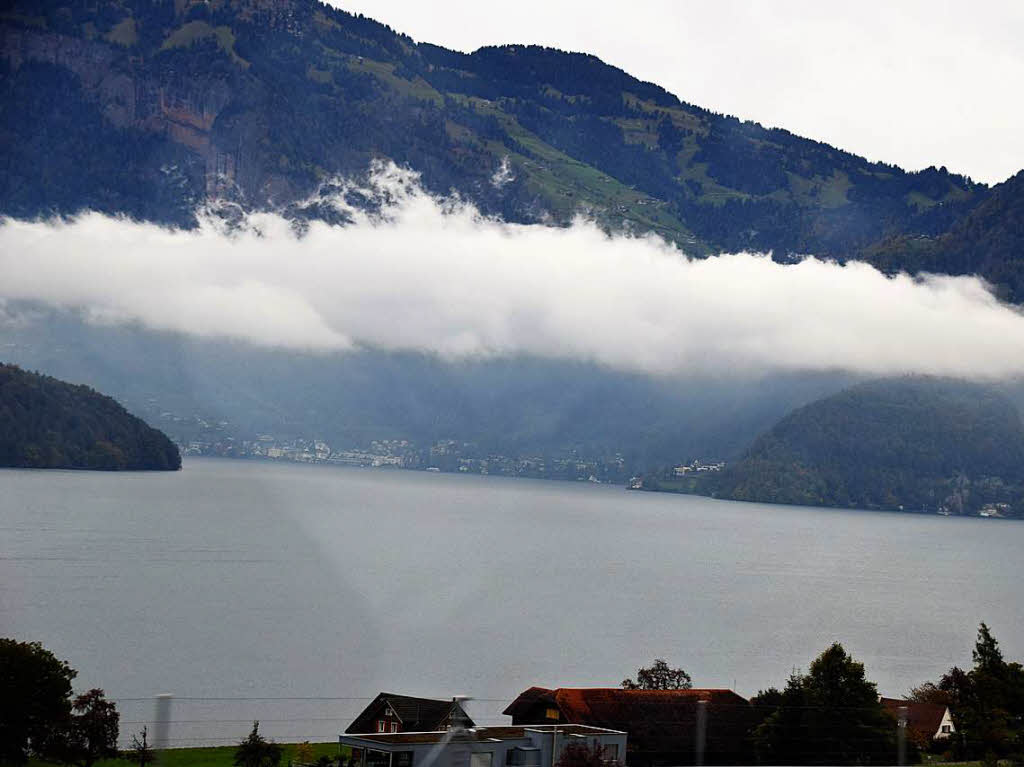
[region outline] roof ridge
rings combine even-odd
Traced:
[[[426,701],[440,703],[452,703],[456,701],[443,698],[438,698],[391,693],[382,692],[377,697],[400,698],[409,700]]]
[[[605,686],[601,687],[561,687],[555,688],[551,691],[571,690],[586,691],[612,691],[624,693],[686,693],[709,692],[728,692],[738,694],[731,688],[712,687],[706,688],[653,689],[631,689],[618,687]]]

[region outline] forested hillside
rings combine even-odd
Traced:
[[[580,211],[611,227],[658,232],[696,254],[741,249],[773,250],[778,258],[809,252],[844,259],[869,253],[888,268],[935,266],[958,273],[979,270],[1009,297],[1020,301],[1020,250],[1002,249],[982,260],[959,256],[918,258],[910,244],[949,237],[957,255],[988,248],[988,238],[1019,242],[1003,232],[1003,218],[983,215],[990,189],[940,167],[914,173],[868,161],[825,144],[701,109],[590,56],[525,45],[483,49],[465,55],[411,39],[379,23],[308,0],[99,0],[15,0],[1,15],[0,136],[6,171],[0,177],[0,212],[20,217],[90,208],[183,225],[192,223],[196,205],[211,198],[231,198],[248,207],[279,206],[309,195],[332,176],[364,173],[372,158],[386,157],[420,171],[427,187],[440,194],[453,190],[506,220],[567,222]],[[995,190],[1004,197],[1020,200],[1019,185]],[[984,232],[966,222],[972,209]]]
[[[957,274],[980,273],[996,286],[1001,298],[1019,303],[1024,300],[1024,170],[993,189],[991,194],[965,216],[954,223],[948,232],[936,237],[900,235],[889,238],[868,250],[867,259],[884,269]]]
[[[950,380],[913,377],[864,383],[796,410],[759,438],[742,459],[702,488],[722,498],[797,504],[969,514],[985,510],[996,516],[1024,516],[1024,431],[1019,414],[1011,402],[983,386]]]
[[[51,377],[29,372],[12,365],[0,364],[0,466],[28,468],[58,468],[116,470],[177,470],[182,466],[178,449],[165,435],[129,413],[115,401],[85,386],[76,386]]]

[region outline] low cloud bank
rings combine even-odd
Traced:
[[[593,224],[581,221],[568,228],[514,225],[483,218],[470,204],[432,198],[418,187],[415,176],[392,167],[378,167],[367,189],[340,188],[328,202],[352,221],[345,227],[313,221],[299,235],[293,222],[272,212],[246,216],[239,228],[227,231],[218,216],[207,214],[196,231],[175,231],[89,212],[67,222],[6,220],[0,223],[0,299],[33,301],[82,311],[95,322],[139,322],[151,328],[204,336],[241,339],[255,344],[328,351],[367,347],[435,353],[448,358],[523,354],[594,361],[619,369],[657,374],[839,369],[870,374],[928,373],[990,379],[1024,374],[1024,315],[998,302],[978,279],[937,276],[888,278],[866,264],[838,265],[810,258],[796,265],[780,265],[763,256],[743,253],[693,261],[657,237],[607,236]],[[381,204],[370,213],[347,205],[353,193],[371,196]]]

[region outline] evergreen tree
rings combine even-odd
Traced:
[[[996,639],[992,635],[988,626],[983,621],[979,627],[978,635],[972,655],[975,670],[981,673],[1002,676],[1005,671],[1006,665]]]
[[[234,757],[234,766],[239,767],[276,767],[280,762],[282,754],[281,746],[262,737],[258,731],[259,721],[254,721],[253,727],[248,737],[240,743]]]
[[[923,690],[935,689],[942,694],[951,711],[957,735],[952,744],[955,757],[973,759],[1018,756],[1024,753],[1024,669],[1019,662],[1006,662],[991,629],[981,622],[972,655],[973,667],[968,671],[953,666],[936,684],[927,683],[916,689]]]
[[[880,704],[875,684],[867,680],[863,664],[850,657],[839,643],[834,643],[812,662],[808,673],[791,675],[782,694],[763,695],[777,707],[755,730],[752,736],[761,762],[771,764],[891,764],[896,756],[896,723]]]

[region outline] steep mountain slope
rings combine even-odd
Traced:
[[[938,236],[989,193],[985,187],[940,168],[909,174],[788,133],[706,111],[587,55],[529,46],[487,47],[468,55],[417,42],[376,22],[308,0],[100,0],[15,0],[2,15],[3,78],[0,87],[0,135],[6,169],[0,178],[0,211],[20,217],[87,207],[187,225],[197,202],[227,196],[250,206],[280,205],[310,194],[330,176],[363,173],[372,157],[387,157],[418,170],[429,188],[442,194],[452,189],[507,220],[566,222],[582,210],[611,226],[658,232],[696,253],[745,248],[849,257],[886,235]]]
[[[181,462],[177,448],[165,435],[129,413],[115,401],[85,386],[73,385],[51,377],[28,372],[12,365],[0,364],[0,466],[31,468],[60,468],[118,470],[180,470]]]
[[[1024,170],[992,189],[991,195],[954,224],[949,231],[937,237],[901,235],[889,238],[868,250],[867,259],[886,270],[905,270],[957,274],[980,273],[988,279],[1002,298],[1017,303],[1024,301]]]
[[[730,467],[707,488],[720,498],[815,505],[976,513],[987,504],[1009,504],[1003,513],[1024,515],[1024,428],[1013,404],[997,393],[982,386],[958,381],[926,378],[904,378],[868,382],[797,409],[758,439],[739,463]]]
[[[27,217],[89,208],[184,226],[194,225],[196,207],[212,199],[229,199],[248,209],[283,207],[293,216],[338,216],[334,208],[296,205],[335,177],[363,174],[373,159],[389,158],[418,170],[430,191],[458,194],[506,220],[565,224],[581,211],[611,228],[658,232],[695,254],[746,248],[774,251],[778,260],[809,252],[843,259],[866,254],[883,268],[982,273],[1010,300],[1022,299],[1019,207],[1024,197],[1020,176],[991,190],[941,168],[910,174],[780,130],[709,112],[585,54],[510,45],[463,54],[416,41],[371,20],[309,0],[12,0],[0,10],[0,214]],[[414,355],[365,354],[339,361],[208,345],[142,334],[121,346],[112,337],[135,330],[88,325],[50,329],[40,319],[36,325],[0,328],[14,361],[98,386],[154,417],[209,415],[230,421],[240,435],[263,433],[320,435],[344,445],[389,436],[425,441],[454,437],[502,451],[586,450],[633,454],[637,468],[693,456],[729,458],[786,410],[850,383],[776,380],[773,385],[690,381],[686,389],[590,367],[533,360],[452,366]]]

